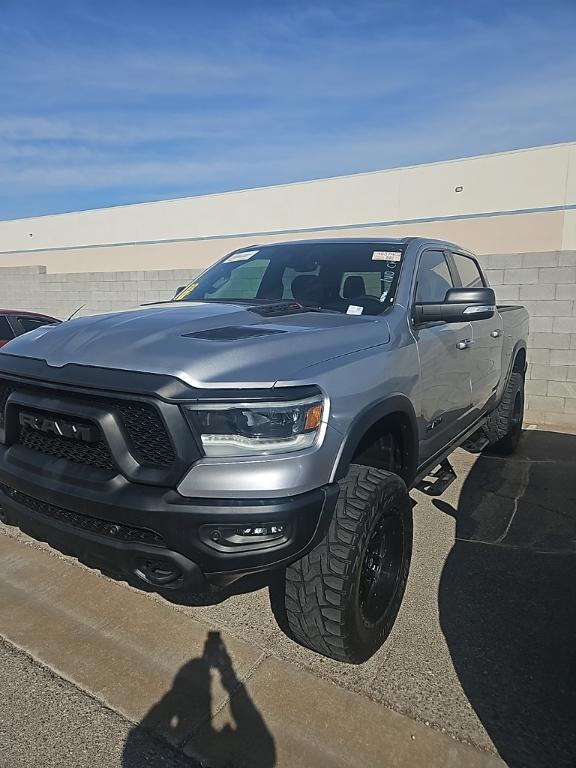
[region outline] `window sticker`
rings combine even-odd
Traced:
[[[372,260],[379,261],[384,261],[398,263],[401,259],[401,251],[374,251],[372,256]]]
[[[186,287],[175,297],[174,301],[180,301],[188,297],[191,292],[198,287],[198,283],[195,282],[190,284]]]
[[[361,315],[363,312],[363,307],[358,306],[354,305],[349,305],[347,312],[348,315]]]
[[[242,261],[250,259],[250,258],[255,255],[260,251],[256,250],[251,250],[249,251],[244,251],[233,254],[226,259],[225,258],[225,263],[229,263]]]

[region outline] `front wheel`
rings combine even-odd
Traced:
[[[393,626],[406,586],[412,550],[412,505],[405,485],[401,478],[391,472],[352,464],[348,473],[340,483],[340,492],[330,526],[323,540],[309,553],[289,567],[271,590],[272,606],[281,628],[295,641],[325,656],[348,663],[360,663],[371,657],[381,646]]]

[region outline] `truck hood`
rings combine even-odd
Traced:
[[[51,366],[60,367],[71,364],[172,375],[195,387],[271,387],[278,381],[292,381],[309,366],[358,351],[387,343],[390,338],[389,326],[382,318],[310,312],[264,317],[245,305],[217,303],[168,303],[109,314],[80,318],[31,332],[12,341],[0,351],[0,367],[3,353],[44,360]]]

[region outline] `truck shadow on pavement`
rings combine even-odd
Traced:
[[[122,768],[142,768],[141,736],[142,730],[161,735],[189,756],[189,762],[182,763],[182,755],[175,757],[174,766],[188,765],[205,768],[273,768],[276,764],[276,752],[274,740],[245,686],[237,676],[219,631],[209,631],[202,655],[187,662],[179,671],[169,692],[151,708],[138,725],[130,733],[124,746]],[[219,729],[215,727],[212,719],[214,712],[211,693],[214,671],[218,681],[228,697],[228,710],[235,724],[226,723]]]
[[[568,768],[576,763],[576,436],[551,432],[527,431],[517,454],[507,459],[480,455],[462,487],[457,509],[438,499],[435,506],[456,519],[456,540],[444,566],[439,587],[439,620],[464,692],[503,759],[512,766],[527,768]]]

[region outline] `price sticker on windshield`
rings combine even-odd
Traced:
[[[372,255],[372,260],[379,261],[394,262],[392,263],[400,262],[402,253],[399,251],[374,251]]]

